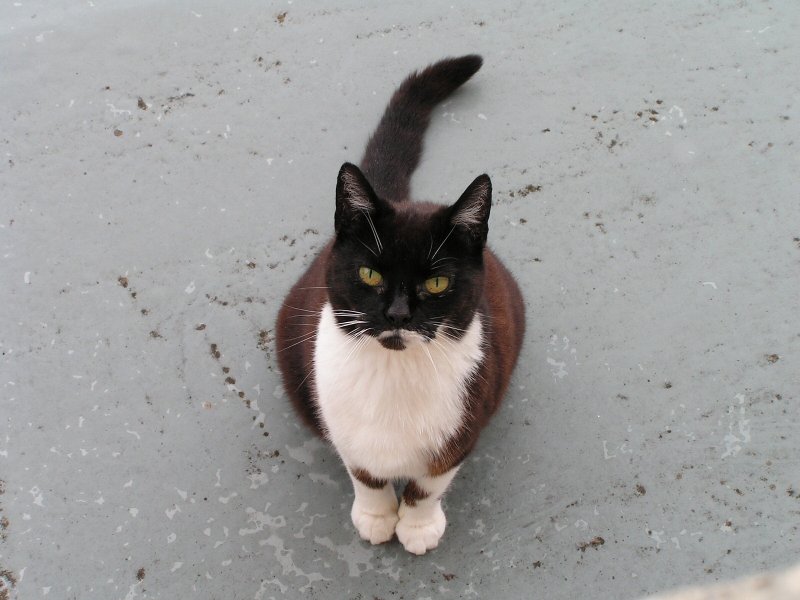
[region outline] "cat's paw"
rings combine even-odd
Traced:
[[[391,540],[395,532],[395,528],[398,522],[398,516],[396,511],[396,507],[387,507],[386,512],[378,513],[368,511],[354,503],[352,508],[351,515],[352,521],[358,532],[361,538],[369,542],[374,545],[383,543]]]
[[[436,505],[432,512],[428,511],[423,515],[417,513],[413,507],[409,507],[404,503],[400,505],[399,513],[400,519],[396,526],[396,533],[400,541],[408,552],[418,555],[423,555],[429,550],[436,548],[446,528],[446,518],[440,504]]]

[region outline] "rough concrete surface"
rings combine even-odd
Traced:
[[[800,10],[795,2],[363,2],[134,2],[18,0],[0,6],[0,143],[0,344],[0,595],[3,599],[268,598],[632,598],[689,584],[710,583],[791,564],[800,552],[800,414],[800,212],[799,177]],[[489,243],[514,271],[526,295],[529,333],[511,392],[445,500],[450,525],[439,548],[423,557],[410,556],[395,542],[374,548],[360,541],[349,521],[350,483],[336,456],[297,423],[281,390],[271,335],[282,295],[332,232],[334,181],[341,162],[357,159],[394,86],[410,71],[449,54],[483,53],[485,68],[434,116],[423,164],[414,181],[415,196],[450,203],[477,174],[488,171],[496,189]]]
[[[800,596],[800,566],[784,572],[762,574],[742,580],[687,589],[678,592],[650,597],[650,600],[797,600]]]

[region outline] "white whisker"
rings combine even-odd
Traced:
[[[369,212],[361,210],[365,216],[374,236],[379,252],[382,252],[383,247],[380,239],[376,229]]]
[[[314,368],[309,368],[312,364],[314,361],[313,357],[304,367],[304,368],[308,369],[308,373],[307,374],[300,383],[295,390],[295,392],[299,390],[312,373],[314,373]]]
[[[306,334],[303,339],[290,345],[278,350],[279,353],[289,349],[295,346],[303,343],[309,341],[315,337],[317,332],[316,330],[308,334]]]
[[[437,328],[443,328],[455,331],[466,333],[468,331],[466,330],[446,323],[442,320],[431,319],[430,322],[437,326]]]
[[[455,229],[455,224],[451,229],[450,231],[441,243],[431,258],[432,261],[436,256]]]
[[[294,341],[303,338],[307,337],[311,337],[315,334],[316,330],[316,329],[311,331],[307,331],[296,336],[291,338],[287,338],[285,341],[289,342],[290,341]]]
[[[441,354],[449,364],[451,368],[455,371],[456,369],[452,362],[448,356],[448,351],[445,347],[439,340],[435,339],[429,340],[438,348]]]
[[[354,335],[355,339],[353,346],[348,354],[345,358],[344,362],[346,363],[353,354],[355,352],[359,349],[363,347],[368,341],[368,339],[363,339],[367,330],[367,329],[356,330]]]
[[[377,253],[364,242],[359,238],[356,238],[362,245],[370,251],[373,255],[377,257],[378,255],[378,253]]]
[[[462,333],[466,333],[467,331],[468,330],[449,325],[445,324],[440,324],[439,327],[449,330],[457,331]]]
[[[442,257],[431,263],[431,268],[435,269],[440,265],[449,261],[455,261],[456,259],[452,257]]]
[[[439,375],[438,370],[430,352],[427,347],[427,345],[422,346],[426,353],[436,373],[438,379]]]
[[[340,328],[341,327],[348,326],[358,324],[363,324],[367,323],[367,321],[359,320],[352,320],[347,322],[339,323]]]
[[[295,310],[306,312],[306,313],[321,314],[322,311],[318,309],[317,310],[313,310],[304,308],[296,307],[291,305],[285,304],[286,307]]]

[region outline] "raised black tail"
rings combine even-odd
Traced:
[[[378,126],[368,142],[361,163],[361,167],[367,179],[381,198],[391,201],[403,201],[409,198],[409,180],[421,157],[424,135],[429,123],[431,113],[435,106],[446,98],[481,68],[483,60],[479,55],[467,55],[456,58],[448,58],[433,64],[419,72],[411,73],[394,93]]]

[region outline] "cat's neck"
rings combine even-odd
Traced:
[[[478,312],[460,336],[451,335],[444,326],[438,331],[436,337],[429,341],[413,340],[402,350],[387,349],[374,337],[364,334],[359,337],[347,334],[338,327],[330,304],[326,303],[322,311],[317,340],[317,349],[324,343],[326,354],[337,357],[338,368],[345,370],[357,369],[366,370],[390,370],[379,375],[383,377],[392,376],[431,381],[435,379],[454,384],[469,377],[482,361],[484,340],[482,317]]]

